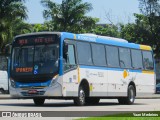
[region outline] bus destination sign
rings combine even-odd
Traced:
[[[16,42],[15,40],[16,45],[20,45],[21,46],[26,45],[41,44],[48,44],[57,43],[55,35],[50,36],[52,35],[42,35],[44,36],[40,35],[42,36],[30,36],[20,37],[16,39]]]

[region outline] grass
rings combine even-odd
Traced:
[[[82,118],[78,120],[159,120],[160,118],[160,117],[92,117],[94,118],[90,117],[92,118]]]
[[[160,111],[153,111],[151,112],[140,112],[126,113],[112,115],[108,115],[99,117],[95,117],[83,118],[77,119],[80,120],[160,120]],[[143,116],[145,115],[143,113],[147,114],[148,115],[149,113],[153,114],[151,113],[155,114],[158,114],[158,117]],[[142,115],[142,117],[136,117],[132,114],[135,113]]]

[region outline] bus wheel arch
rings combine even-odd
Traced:
[[[134,82],[132,81],[131,81],[128,86],[129,88],[129,86],[133,86],[135,91],[134,90],[135,93],[135,97],[136,95],[136,86]],[[128,92],[128,91],[127,90],[127,92]]]
[[[5,94],[5,90],[2,88],[0,88],[0,94]]]
[[[134,82],[130,82],[127,88],[127,97],[119,97],[118,100],[120,104],[125,104],[130,105],[134,103],[136,94],[136,88]]]
[[[80,84],[79,87],[79,89],[82,85],[85,89],[86,93],[86,97],[89,97],[90,94],[89,83],[86,79],[83,79]]]
[[[89,96],[89,91],[90,93],[89,88],[89,84],[87,80],[85,79],[83,79],[80,84],[78,90],[78,96],[74,98],[74,101],[75,105],[81,106],[86,105],[86,98],[90,97]]]

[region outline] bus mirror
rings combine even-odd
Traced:
[[[63,47],[63,57],[66,61],[67,60],[68,48],[68,44],[66,42]]]
[[[8,55],[11,53],[11,48],[12,44],[7,44],[6,46],[5,44],[4,52],[7,56]]]
[[[68,44],[65,43],[64,46],[64,54],[67,54],[68,50]]]

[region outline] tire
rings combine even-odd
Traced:
[[[5,91],[2,89],[0,89],[0,94],[5,94]]]
[[[44,104],[45,100],[44,98],[34,98],[33,100],[35,105],[38,106],[42,106]]]
[[[135,89],[131,84],[128,88],[128,93],[127,97],[124,97],[118,98],[119,103],[121,104],[125,104],[130,105],[134,103],[135,99]]]
[[[74,104],[78,106],[84,106],[86,103],[86,92],[84,88],[85,87],[80,86],[78,94],[78,97],[74,98]]]
[[[97,97],[93,98],[95,97],[91,97],[86,99],[86,104],[91,105],[95,105],[99,103],[100,99],[101,98],[95,98]]]

